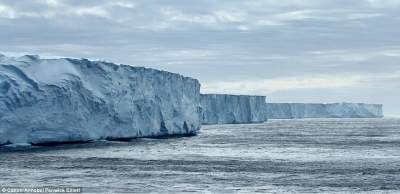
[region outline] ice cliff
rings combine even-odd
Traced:
[[[201,128],[200,85],[197,80],[172,73],[147,68],[124,65],[117,65],[112,63],[91,61],[84,59],[41,59],[37,56],[28,55],[17,58],[11,58],[0,54],[0,144],[15,143],[30,143],[34,144],[83,141],[101,139],[110,139],[187,134],[194,134]]]
[[[266,109],[267,119],[282,119],[305,118],[376,118],[383,117],[382,105],[380,104],[351,103],[336,103],[328,104],[306,103],[267,103]]]
[[[228,124],[251,123],[261,123],[266,121],[265,108],[265,96],[254,96],[236,95],[214,94],[201,94],[201,104],[203,112],[202,115],[203,120],[203,124]]]

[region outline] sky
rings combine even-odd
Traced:
[[[198,79],[202,83],[202,93],[219,93],[261,95],[266,95],[269,102],[319,102],[323,103],[344,102],[383,103],[385,115],[391,116],[400,115],[400,0],[241,0],[200,0],[196,1],[174,0],[145,0],[139,1],[117,0],[0,0],[0,53],[7,55],[36,54],[46,57],[62,57],[85,58],[160,69],[178,73]]]

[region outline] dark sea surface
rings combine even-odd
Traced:
[[[400,119],[387,119],[315,119],[293,120],[271,120],[263,124],[237,125],[205,125],[197,136],[165,139],[136,139],[129,142],[117,142],[101,141],[83,144],[63,145],[52,147],[0,147],[0,186],[68,186],[83,187],[83,192],[137,192],[141,193],[154,192],[162,193],[187,192],[216,193],[288,193],[400,193]]]

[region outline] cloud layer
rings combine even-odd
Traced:
[[[384,103],[388,114],[400,114],[400,104],[397,99],[400,94],[399,86],[400,58],[400,41],[397,37],[400,32],[400,2],[396,0],[262,0],[247,1],[225,0],[218,1],[210,0],[199,1],[161,0],[132,1],[124,0],[107,1],[103,0],[0,0],[0,52],[12,55],[27,53],[55,56],[82,57],[105,60],[128,64],[153,67],[180,73],[198,78],[204,85],[203,92],[224,92],[254,94],[266,94],[272,101],[354,101]]]

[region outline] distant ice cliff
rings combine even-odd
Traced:
[[[214,94],[201,94],[201,104],[203,111],[203,124],[227,124],[250,123],[261,123],[266,121],[265,108],[265,96],[254,96],[236,95]]]
[[[111,63],[72,59],[41,59],[37,56],[28,55],[17,58],[11,58],[0,55],[0,144],[15,143],[31,143],[35,144],[46,143],[83,141],[101,139],[129,138],[151,136],[158,136],[196,133],[201,127],[200,85],[197,80],[172,73],[147,68],[113,64]]]
[[[383,117],[382,105],[380,104],[351,103],[336,103],[328,104],[306,103],[267,103],[266,113],[268,119],[282,119],[305,118],[376,118]]]

